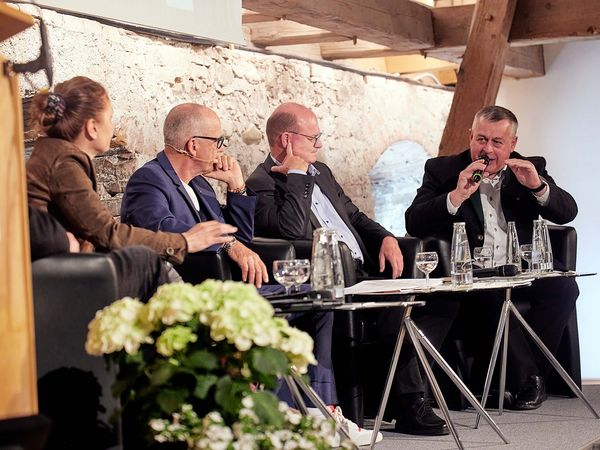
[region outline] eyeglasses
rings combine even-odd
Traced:
[[[316,146],[317,143],[320,139],[322,135],[322,133],[319,133],[315,135],[308,135],[301,133],[293,131],[286,131],[289,133],[300,135],[306,138],[313,143],[313,146]]]
[[[223,136],[217,138],[213,137],[203,136],[192,136],[188,141],[192,139],[207,139],[212,141],[216,143],[217,150],[224,146],[227,147],[227,144],[225,144],[225,137]]]

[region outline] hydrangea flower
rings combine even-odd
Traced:
[[[133,354],[137,352],[141,344],[154,342],[150,336],[151,327],[140,319],[140,313],[144,308],[144,304],[136,299],[125,297],[98,311],[88,326],[88,334],[85,346],[87,352],[92,355],[102,355],[124,350],[129,354]]]

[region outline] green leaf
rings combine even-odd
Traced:
[[[150,384],[153,386],[159,386],[164,384],[174,375],[178,368],[168,363],[164,363],[150,373]]]
[[[227,375],[222,377],[218,380],[216,385],[215,400],[223,409],[226,412],[232,415],[237,416],[241,407],[241,401],[244,392],[249,392],[249,387],[247,382],[234,381]]]
[[[194,392],[194,396],[200,399],[205,399],[207,395],[210,388],[215,385],[218,379],[217,375],[212,375],[200,375],[196,377],[197,383]]]
[[[286,372],[289,366],[289,361],[286,355],[281,351],[276,349],[265,347],[260,347],[250,350],[251,356],[250,354],[252,364],[255,369],[260,372],[271,375],[280,374]]]
[[[218,360],[217,356],[205,350],[196,350],[190,354],[183,364],[188,367],[210,370],[215,370],[218,366]]]
[[[262,423],[270,424],[278,428],[282,428],[284,421],[284,415],[279,411],[278,406],[279,400],[272,392],[264,391],[259,391],[251,394],[254,404],[254,411]]]
[[[165,413],[170,414],[180,409],[181,406],[185,401],[189,393],[186,389],[164,389],[158,394],[156,398],[156,402]]]

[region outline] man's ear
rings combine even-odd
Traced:
[[[197,145],[195,139],[189,139],[186,143],[184,149],[187,153],[193,156],[196,156],[197,150]]]
[[[514,151],[515,148],[518,140],[518,136],[515,136],[512,140],[511,147],[511,151]]]
[[[288,144],[289,140],[289,134],[286,132],[285,132],[280,135],[280,141],[282,148],[286,148]]]

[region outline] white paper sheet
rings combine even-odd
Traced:
[[[356,294],[392,293],[413,293],[416,291],[425,291],[433,287],[440,286],[442,285],[442,278],[430,278],[428,288],[425,284],[426,279],[397,279],[371,280],[363,281],[343,290],[345,295]]]

